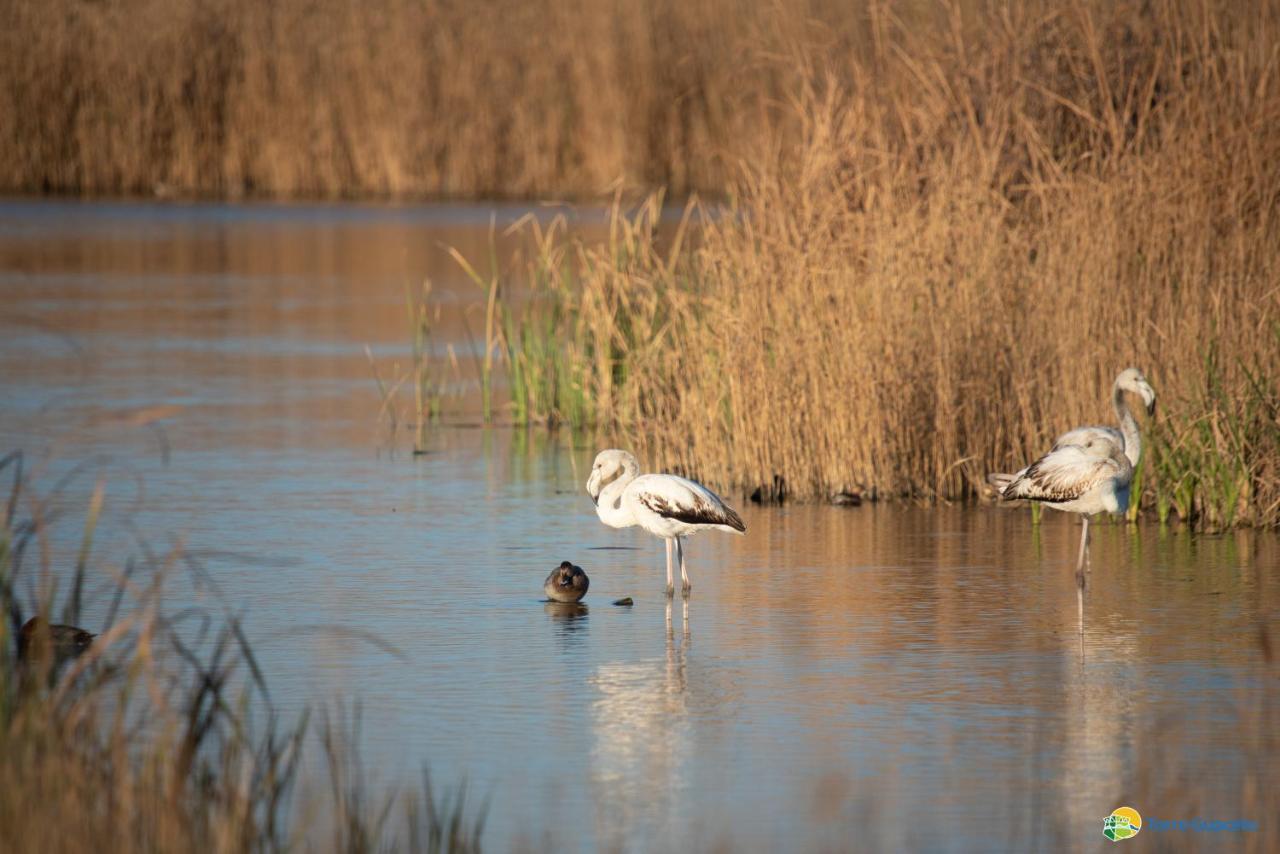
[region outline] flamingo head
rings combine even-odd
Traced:
[[[1148,415],[1154,415],[1156,400],[1156,394],[1141,371],[1136,368],[1130,367],[1121,372],[1117,377],[1115,384],[1116,388],[1138,394],[1143,400]]]
[[[608,449],[599,452],[595,458],[591,473],[586,483],[586,488],[594,503],[598,503],[599,495],[608,484],[625,475],[629,479],[635,477],[639,472],[639,467],[635,457],[630,452],[617,449]]]

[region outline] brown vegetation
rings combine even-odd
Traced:
[[[275,2],[168,0],[62,0],[4,5],[0,18],[0,191],[102,194],[167,192],[219,196],[591,196],[615,186],[720,190],[742,149],[738,142],[765,129],[764,104],[779,92],[767,49],[785,47],[778,24],[808,25],[771,4],[736,0],[630,3],[621,0],[553,2],[432,0],[282,0]],[[825,2],[818,11],[845,32],[853,32],[859,14]]]
[[[1280,201],[1280,2],[1267,0],[1247,11],[1224,0],[1138,0],[1011,4],[977,1],[786,5],[741,0],[629,3],[276,2],[124,2],[10,5],[0,23],[0,113],[21,118],[0,126],[0,187],[36,191],[311,195],[592,195],[608,187],[711,191],[732,203],[672,250],[658,246],[650,208],[616,226],[608,246],[578,245],[544,234],[528,280],[546,297],[525,314],[504,303],[488,313],[485,337],[503,348],[518,420],[557,419],[602,426],[646,450],[652,464],[692,471],[723,486],[810,498],[843,489],[928,498],[973,495],[986,471],[1023,464],[1066,427],[1110,419],[1107,388],[1119,368],[1137,364],[1150,375],[1163,400],[1140,485],[1146,506],[1211,527],[1280,522],[1280,338],[1278,205]],[[469,271],[494,295],[499,280]]]
[[[1146,505],[1208,527],[1280,523],[1280,296],[1280,134],[1280,66],[1274,46],[1279,14],[1240,14],[1226,4],[1111,3],[1017,7],[978,16],[957,10],[931,27],[914,28],[887,13],[872,17],[873,47],[836,67],[820,63],[800,70],[789,121],[745,164],[734,207],[702,224],[696,249],[658,250],[650,207],[619,225],[603,248],[548,239],[529,279],[554,297],[556,354],[543,358],[518,335],[510,363],[528,374],[535,362],[571,395],[517,403],[534,416],[593,422],[645,451],[651,464],[693,472],[722,486],[809,498],[848,488],[912,497],[963,497],[980,491],[983,473],[1020,466],[1072,425],[1112,422],[1109,389],[1116,372],[1131,363],[1145,369],[1162,398],[1140,484]]]

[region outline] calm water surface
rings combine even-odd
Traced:
[[[0,451],[22,447],[43,484],[88,461],[60,503],[69,511],[51,545],[54,567],[71,562],[92,484],[104,475],[108,509],[93,549],[101,579],[143,540],[160,550],[179,542],[202,560],[208,580],[175,574],[169,603],[242,614],[279,706],[288,713],[341,697],[363,702],[362,755],[378,782],[407,781],[427,762],[437,781],[467,780],[492,801],[485,839],[499,851],[518,843],[563,850],[670,851],[729,844],[736,850],[880,848],[954,850],[1101,847],[1101,819],[1124,803],[1151,817],[1280,820],[1260,813],[1275,752],[1258,751],[1280,693],[1266,646],[1277,642],[1277,538],[1248,531],[1220,537],[1102,524],[1096,529],[1082,652],[1071,567],[1079,526],[1055,515],[1034,531],[1024,511],[886,506],[757,508],[735,495],[750,536],[699,535],[687,547],[696,592],[687,603],[665,601],[662,544],[641,534],[601,527],[581,486],[595,449],[566,434],[475,428],[466,412],[450,412],[420,457],[388,441],[363,346],[389,374],[406,349],[405,290],[430,277],[445,336],[464,350],[480,299],[441,248],[448,243],[482,258],[489,240],[491,209],[30,203],[0,204]],[[584,609],[541,603],[542,578],[563,558],[581,564],[592,578]],[[403,653],[401,659],[335,626],[375,633]],[[1203,840],[1162,835],[1162,847],[1205,847]],[[525,211],[497,209],[498,232]],[[577,213],[576,228],[599,228],[598,215]],[[1219,837],[1212,848],[1238,848],[1249,840]]]

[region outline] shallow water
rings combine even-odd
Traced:
[[[178,542],[200,558],[206,578],[175,573],[168,601],[242,614],[278,706],[289,713],[338,696],[361,700],[363,759],[382,783],[409,779],[427,762],[436,781],[467,780],[491,805],[484,838],[499,851],[518,843],[561,850],[687,850],[727,843],[735,850],[1080,848],[1101,842],[1102,818],[1124,803],[1150,817],[1267,820],[1255,795],[1276,758],[1254,750],[1280,692],[1264,653],[1277,642],[1277,537],[1252,531],[1207,538],[1146,526],[1096,525],[1082,642],[1071,570],[1079,524],[1053,513],[1034,529],[1025,511],[975,507],[757,507],[736,496],[749,536],[699,535],[687,547],[695,590],[688,602],[665,600],[662,544],[641,534],[601,527],[581,486],[595,449],[566,433],[474,428],[466,411],[450,413],[420,457],[389,447],[363,348],[367,343],[385,367],[404,355],[404,291],[429,276],[442,309],[441,327],[461,348],[479,296],[440,247],[454,243],[474,258],[487,250],[490,209],[445,207],[203,206],[11,202],[0,207],[0,452],[20,447],[44,484],[88,461],[57,504],[69,511],[50,546],[52,566],[67,566],[79,543],[86,496],[103,475],[108,507],[94,545],[97,587],[142,538],[160,551]],[[541,580],[563,558],[584,566],[592,581],[583,609],[541,603]],[[1162,845],[1194,848],[1204,841],[1165,833]],[[369,643],[359,632],[376,633],[402,656]],[[1218,835],[1212,847],[1237,847],[1248,839]],[[101,594],[91,601],[90,628],[106,607]],[[524,211],[499,209],[498,229]]]

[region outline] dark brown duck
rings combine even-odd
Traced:
[[[55,668],[81,655],[91,644],[96,635],[83,629],[70,625],[49,624],[42,618],[37,616],[28,620],[20,629],[17,638],[17,649],[19,660],[26,662],[40,660],[51,652],[50,657]]]
[[[552,571],[544,583],[544,592],[549,599],[555,602],[572,603],[580,601],[586,595],[589,585],[589,580],[582,568],[574,565],[565,560],[561,565]]]

